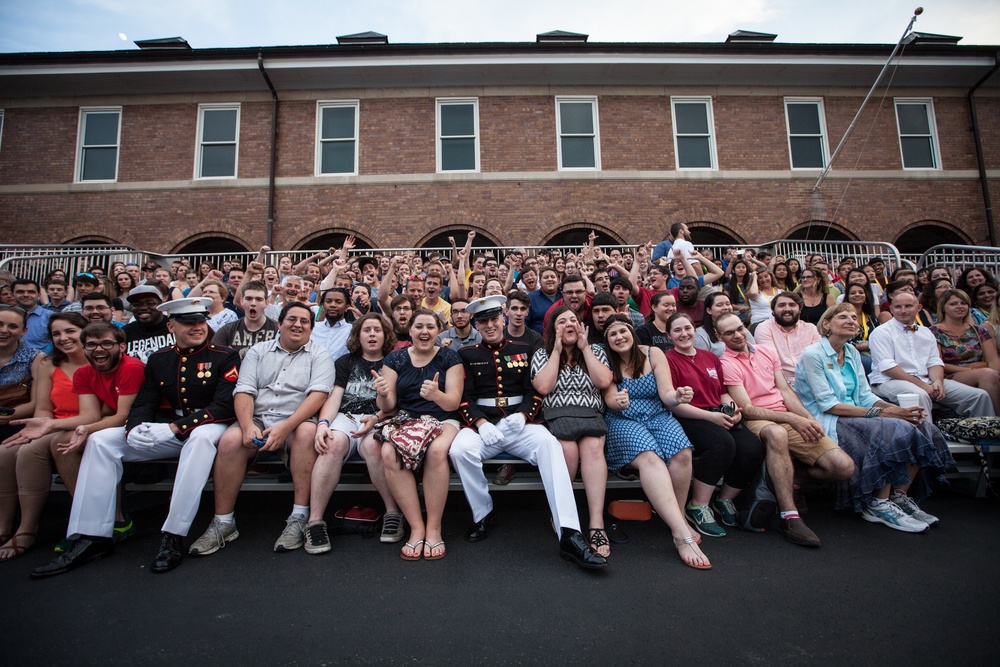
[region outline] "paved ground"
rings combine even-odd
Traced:
[[[355,536],[336,537],[331,555],[275,554],[270,550],[291,504],[282,493],[244,493],[237,512],[241,537],[220,553],[201,560],[189,559],[171,574],[155,576],[146,571],[158,544],[158,529],[165,513],[163,494],[145,493],[129,498],[140,533],[120,546],[117,555],[48,581],[29,581],[28,571],[48,560],[69,515],[65,495],[52,496],[39,546],[17,561],[0,564],[0,657],[5,665],[270,664],[776,664],[998,664],[996,553],[1000,552],[1000,503],[941,492],[924,507],[942,518],[943,526],[922,537],[898,533],[828,509],[831,500],[821,490],[811,497],[809,524],[824,541],[816,552],[786,543],[776,531],[760,535],[739,532],[704,544],[715,569],[702,573],[682,566],[661,523],[632,526],[630,544],[615,546],[609,570],[590,574],[560,560],[541,492],[497,493],[498,526],[486,541],[472,545],[462,539],[470,517],[462,495],[452,493],[444,522],[449,554],[443,561],[408,563],[398,558],[398,547]],[[376,496],[360,493],[335,495],[334,507],[376,503]],[[200,534],[209,521],[208,498],[192,533]]]

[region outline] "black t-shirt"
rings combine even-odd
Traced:
[[[373,370],[380,371],[382,367],[382,360],[374,361],[367,361],[361,355],[347,354],[338,358],[335,363],[335,385],[346,389],[338,412],[348,414],[375,415],[378,411],[376,400],[377,394],[373,384],[374,379],[371,374]]]
[[[167,325],[167,318],[164,317],[160,323],[152,327],[147,327],[137,321],[132,322],[124,326],[123,330],[126,335],[126,354],[146,363],[150,355],[161,348],[172,346],[175,342],[175,335],[169,332]]]
[[[505,331],[506,337],[510,340],[522,342],[530,346],[532,357],[536,351],[543,346],[543,340],[541,335],[526,326],[523,334],[519,336],[515,336],[510,333],[509,329]]]
[[[673,349],[674,345],[667,335],[659,330],[651,321],[636,329],[636,336],[639,343],[645,345],[656,347],[665,352]]]

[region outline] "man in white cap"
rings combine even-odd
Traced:
[[[131,306],[135,320],[124,326],[127,343],[125,353],[146,363],[152,353],[162,348],[172,346],[175,342],[175,336],[169,328],[165,314],[159,307],[163,300],[163,296],[159,289],[152,285],[139,285],[131,290],[127,298]]]
[[[507,299],[500,295],[472,300],[465,309],[475,317],[483,340],[481,344],[458,351],[466,368],[466,378],[460,413],[467,426],[455,437],[449,456],[460,476],[465,493],[473,512],[474,523],[466,539],[474,543],[487,537],[493,522],[493,505],[482,466],[483,460],[507,452],[538,466],[560,543],[560,556],[588,569],[604,568],[608,561],[593,550],[581,533],[574,493],[560,444],[544,426],[527,423],[535,418],[541,405],[541,397],[535,394],[530,377],[530,345],[505,338],[502,308]]]
[[[113,533],[116,489],[122,475],[122,462],[154,460],[179,457],[168,516],[163,526],[161,544],[150,570],[155,573],[167,572],[179,565],[183,557],[182,537],[187,534],[198,509],[202,493],[215,459],[216,445],[229,424],[235,419],[233,393],[238,379],[239,355],[234,349],[210,344],[206,298],[185,298],[161,304],[157,310],[169,318],[167,325],[177,344],[152,354],[147,362],[144,381],[132,405],[125,426],[93,432],[84,451],[66,536],[74,540],[72,547],[48,564],[37,568],[30,574],[35,579],[61,574],[114,552]]]

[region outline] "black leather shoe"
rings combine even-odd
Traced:
[[[71,548],[58,556],[48,564],[35,568],[29,575],[34,579],[40,579],[68,572],[82,565],[114,553],[114,542],[112,538],[81,537],[75,540]]]
[[[474,523],[466,537],[468,542],[477,542],[486,538],[491,530],[493,523],[493,515],[492,512],[485,516],[481,521]]]
[[[581,532],[577,530],[564,528],[560,541],[560,557],[565,560],[572,561],[582,568],[591,569],[600,569],[607,566],[607,559],[594,551]]]
[[[158,552],[151,565],[150,570],[153,573],[165,573],[177,567],[183,559],[183,548],[182,537],[171,533],[163,532],[161,542]]]

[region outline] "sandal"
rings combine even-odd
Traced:
[[[708,559],[700,550],[696,545],[695,541],[690,535],[682,538],[673,538],[674,544],[682,561],[688,566],[696,569],[707,570],[713,568]],[[704,563],[698,563],[696,558],[686,558],[682,555],[680,550],[685,547],[690,549],[696,557],[700,555],[704,559]]]
[[[402,559],[409,561],[417,561],[423,559],[423,546],[426,542],[423,540],[418,540],[415,544],[405,543],[403,548],[400,553]],[[410,549],[412,555],[407,555],[405,551],[407,548]]]
[[[589,528],[590,540],[590,545],[593,550],[601,556],[605,558],[610,557],[610,542],[607,533],[604,528]]]
[[[434,550],[440,547],[446,546],[443,540],[433,544],[425,543],[424,548],[424,560],[430,561],[442,559],[447,554],[446,550],[444,550],[438,555],[433,555]]]
[[[37,533],[31,532],[24,532],[22,533],[16,533],[10,537],[8,542],[3,542],[4,546],[0,547],[0,561],[11,560],[21,556],[35,544]],[[19,545],[17,537],[31,538],[31,543],[26,546]]]

